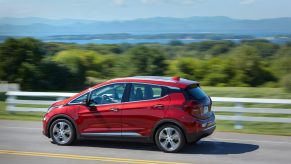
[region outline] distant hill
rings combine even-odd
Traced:
[[[212,33],[229,34],[252,35],[258,36],[263,35],[291,34],[291,18],[278,18],[255,20],[244,20],[218,16],[219,17],[198,17],[182,18],[160,17],[122,21],[105,21],[83,20],[68,19],[56,20],[32,17],[24,18],[0,18],[0,35],[21,36],[41,36],[64,35],[74,35],[93,34],[116,33],[146,34],[169,33]]]

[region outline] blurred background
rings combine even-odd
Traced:
[[[77,92],[94,85],[113,78],[140,75],[163,76],[172,76],[176,75],[201,82],[202,87],[211,97],[256,98],[281,99],[291,99],[291,2],[287,0],[134,0],[98,0],[94,1],[84,0],[52,0],[48,1],[28,0],[0,0],[0,79],[1,83],[0,108],[0,119],[35,120],[42,120],[43,112],[7,111],[6,106],[47,108],[49,104],[17,104],[10,101],[5,103],[7,97],[6,92],[13,90],[39,92]],[[233,126],[238,121],[228,120],[218,120],[218,131],[229,131],[283,135],[291,135],[291,123],[281,122],[264,123],[253,121],[243,122],[243,128],[237,128]],[[243,106],[251,109],[264,108],[275,110],[278,108],[291,109],[290,103],[277,104],[251,103],[237,104],[237,102],[214,102],[214,106]],[[263,113],[246,112],[239,114],[243,116],[281,118],[291,118],[291,114],[271,112]],[[217,111],[217,115],[232,116],[236,113]],[[56,100],[54,98],[44,96],[33,99],[42,100]],[[31,99],[28,95],[17,98],[24,100]]]

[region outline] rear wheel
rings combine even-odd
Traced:
[[[51,126],[50,129],[51,139],[52,137],[53,142],[59,145],[69,145],[73,142],[75,141],[76,132],[75,131],[74,127],[71,122],[65,119],[58,119],[54,121]]]
[[[170,124],[165,124],[167,125],[164,125],[158,129],[155,135],[155,142],[158,148],[163,151],[166,152],[177,152],[181,150],[184,147],[185,143],[185,138],[183,133],[180,129],[180,128],[174,125]]]

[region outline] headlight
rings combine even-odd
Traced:
[[[57,106],[53,106],[49,107],[47,113],[48,113],[54,109],[63,107],[63,105],[59,105]]]

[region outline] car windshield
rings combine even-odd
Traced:
[[[208,97],[206,93],[197,85],[190,85],[192,86],[188,87],[187,91],[189,96],[190,96],[191,99],[197,100],[206,99],[204,98]]]

